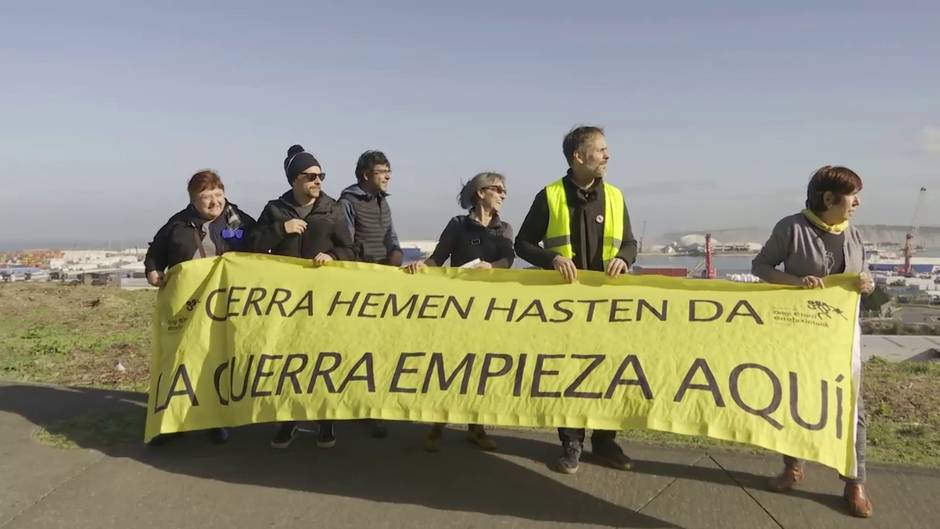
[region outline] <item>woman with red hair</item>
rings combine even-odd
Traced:
[[[210,170],[202,170],[193,175],[187,186],[190,202],[187,207],[173,215],[156,234],[147,252],[144,263],[147,280],[152,286],[163,287],[165,283],[165,271],[182,262],[192,259],[218,256],[228,251],[248,251],[246,235],[255,224],[255,220],[225,198],[225,188],[218,174]],[[214,428],[209,430],[210,441],[216,444],[224,443],[229,439],[226,428]],[[157,436],[151,440],[150,445],[159,445],[172,438],[171,434]]]

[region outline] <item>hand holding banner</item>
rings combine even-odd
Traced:
[[[644,428],[742,442],[817,461],[853,476],[856,401],[859,381],[857,276],[829,276],[826,289],[807,290],[770,285],[627,275],[611,279],[598,272],[580,272],[577,283],[567,284],[553,271],[430,269],[412,276],[396,268],[368,264],[335,262],[314,268],[308,260],[262,255],[228,253],[221,257],[189,261],[171,270],[168,286],[160,291],[156,311],[146,440],[161,433],[271,421],[368,418],[535,427]]]

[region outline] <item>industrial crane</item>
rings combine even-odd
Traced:
[[[713,251],[711,239],[711,233],[705,233],[705,268],[703,271],[703,277],[707,279],[715,279],[717,276],[716,270],[713,264]]]
[[[899,271],[899,274],[905,277],[914,277],[914,270],[911,262],[914,252],[914,241],[920,222],[919,214],[925,201],[927,187],[921,187],[918,196],[917,202],[914,209],[910,228],[906,235],[903,253],[904,257],[904,261],[902,266]]]

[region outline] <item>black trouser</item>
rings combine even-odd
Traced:
[[[292,427],[297,425],[299,421],[289,420],[291,421],[281,421],[277,423],[280,430]],[[332,427],[333,421],[331,420],[318,420],[314,421],[322,427]]]
[[[468,424],[468,431],[483,431],[484,427],[479,424]],[[443,430],[447,423],[433,423],[432,428],[439,430]]]
[[[585,437],[585,429],[581,428],[558,428],[559,439],[564,443],[578,442],[583,444]],[[609,442],[613,442],[616,435],[616,431],[608,430],[594,430],[591,437],[592,449],[595,445]]]

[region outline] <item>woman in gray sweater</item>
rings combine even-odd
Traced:
[[[752,273],[766,282],[808,288],[823,288],[827,275],[842,273],[860,274],[858,289],[867,296],[875,287],[866,266],[863,243],[858,230],[849,223],[860,203],[858,195],[862,188],[862,182],[858,175],[848,168],[828,165],[816,171],[809,183],[807,190],[806,209],[797,214],[786,217],[778,222],[766,244],[752,262]],[[860,517],[869,517],[872,513],[872,504],[864,489],[865,472],[866,422],[862,400],[859,396],[856,442],[857,477],[853,478],[841,477],[845,483],[844,496],[850,514]],[[804,478],[804,461],[784,455],[784,471],[768,482],[770,490],[781,492],[790,490]],[[783,270],[776,269],[782,262]]]

